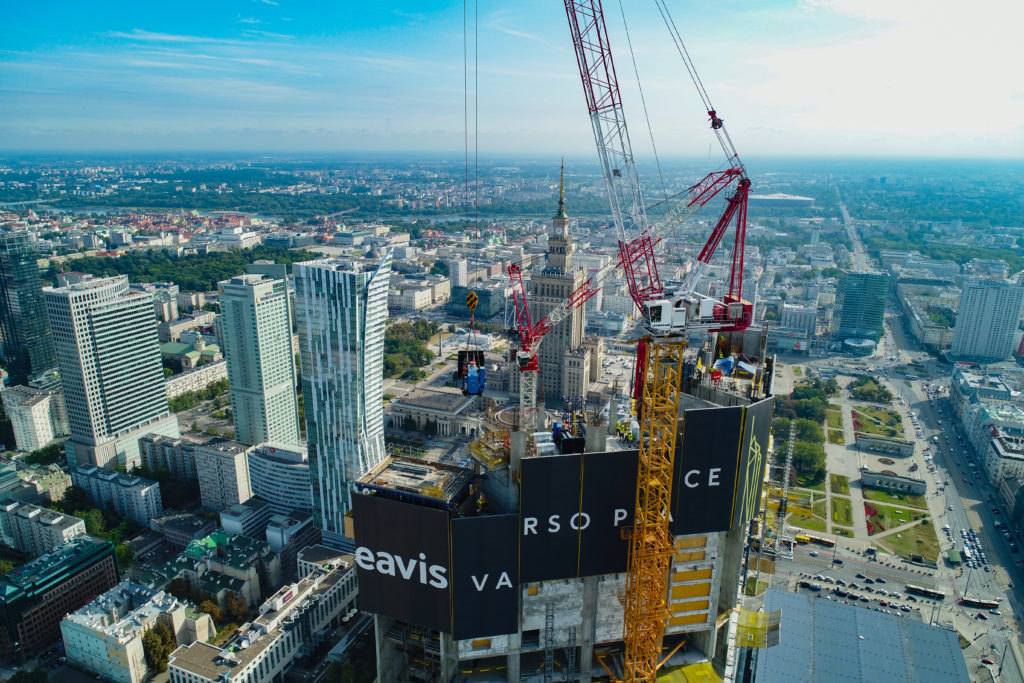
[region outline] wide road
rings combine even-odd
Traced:
[[[857,233],[854,222],[845,204],[842,200],[838,185],[836,187],[837,197],[844,225],[852,245],[851,256],[853,263],[853,270],[858,271],[870,271],[868,258],[863,245]]]

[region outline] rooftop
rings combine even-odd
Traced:
[[[261,653],[274,643],[283,630],[288,629],[297,617],[293,612],[301,612],[313,605],[341,578],[343,571],[317,571],[296,583],[284,586],[260,607],[260,616],[251,622],[242,625],[227,643],[221,648],[199,642],[177,648],[170,657],[169,665],[212,680],[229,680],[233,673],[242,670]]]
[[[328,565],[341,565],[345,567],[351,566],[353,561],[353,556],[325,546],[317,544],[318,545],[308,546],[297,553],[298,560],[321,566]]]
[[[811,683],[817,681],[855,681],[870,680],[876,683],[895,682],[906,683],[944,681],[951,683],[969,683],[970,679],[956,632],[927,625],[918,621],[831,601],[769,588],[765,602],[765,610],[781,610],[779,644],[756,652],[755,679],[760,683]]]
[[[55,550],[11,571],[0,577],[0,601],[11,598],[15,594],[23,590],[30,591],[37,582],[43,582],[56,575],[69,570],[98,554],[112,549],[112,544],[106,540],[83,534],[67,542]]]
[[[417,388],[407,393],[397,400],[394,405],[404,405],[412,407],[419,407],[450,412],[456,412],[461,408],[472,403],[474,399],[465,395],[459,390],[454,388],[432,389]]]
[[[175,598],[161,591],[157,591],[126,580],[96,598],[78,610],[66,616],[67,620],[116,637],[120,642],[125,642],[138,634],[141,629],[155,622],[159,614],[167,612],[184,604]]]
[[[419,460],[400,456],[389,456],[357,480],[356,489],[381,491],[402,497],[407,496],[448,504],[454,501],[466,488],[474,476],[474,471],[437,462]]]

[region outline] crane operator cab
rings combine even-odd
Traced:
[[[651,333],[663,335],[684,333],[688,330],[697,331],[703,328],[726,327],[738,326],[741,330],[746,327],[749,305],[741,301],[731,301],[724,304],[712,298],[691,292],[668,299],[653,300],[645,303],[644,312],[646,323]]]

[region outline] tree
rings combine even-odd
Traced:
[[[826,419],[827,405],[825,401],[814,399],[797,400],[794,407],[797,417],[813,421],[820,424]]]
[[[220,609],[216,602],[207,599],[198,605],[198,611],[209,614],[212,620],[216,623],[221,623],[222,618],[222,614]]]
[[[825,443],[825,438],[821,424],[810,420],[801,418],[796,421],[797,429],[797,441],[817,443]]]
[[[245,599],[229,591],[225,594],[224,607],[222,613],[225,619],[234,622],[240,623],[244,621],[247,615],[247,608]]]
[[[25,463],[29,465],[39,464],[46,465],[56,463],[64,458],[64,448],[62,444],[53,444],[32,452],[25,456]]]
[[[819,444],[799,442],[794,445],[793,464],[798,473],[810,481],[817,481],[825,476],[825,452],[823,447]]]
[[[121,543],[115,547],[117,562],[120,569],[124,570],[129,568],[133,565],[135,557],[133,548],[126,543]]]
[[[7,560],[0,560],[0,575],[5,574],[13,570],[17,566],[14,562]]]
[[[450,273],[449,265],[445,261],[437,260],[432,266],[430,270],[430,274],[436,274],[441,275],[445,277],[449,277]]]
[[[417,431],[418,427],[416,421],[410,416],[406,416],[402,423],[404,431],[409,432]]]
[[[159,673],[166,672],[169,654],[176,648],[175,636],[167,625],[160,622],[143,635],[142,642],[145,657],[150,668]]]

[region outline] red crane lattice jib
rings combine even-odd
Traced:
[[[730,299],[737,301],[741,299],[744,261],[746,220],[750,179],[742,178],[739,183],[735,194],[728,200],[736,219],[736,227],[729,294]]]
[[[625,275],[630,294],[638,307],[642,311],[644,302],[662,296],[663,290],[655,261],[654,248],[658,240],[653,239],[649,232],[644,231],[641,235],[627,243],[619,242],[620,259]]]
[[[517,321],[519,329],[521,348],[525,350],[529,349],[533,335],[533,329],[527,304],[525,289],[522,278],[520,265],[516,264],[510,264],[507,269],[513,286],[513,298]]]
[[[700,181],[689,189],[690,200],[687,206],[703,206],[732,182],[736,178],[742,176],[744,172],[742,168],[730,168],[723,171],[711,172]]]

